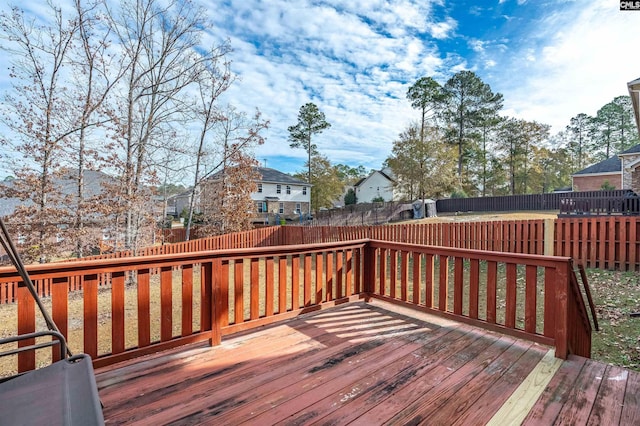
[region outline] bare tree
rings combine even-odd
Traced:
[[[186,240],[190,240],[190,235],[196,199],[199,197],[202,162],[208,151],[207,142],[213,127],[223,118],[218,105],[218,97],[227,90],[235,78],[230,71],[229,63],[223,59],[229,51],[229,45],[224,45],[212,50],[207,61],[202,64],[202,71],[197,81],[199,97],[195,106],[194,117],[200,126],[195,157],[195,167],[186,223]]]
[[[92,238],[87,238],[88,230],[84,225],[90,216],[94,224],[103,211],[102,207],[106,200],[92,193],[94,199],[87,199],[85,184],[85,172],[86,168],[96,169],[106,161],[103,153],[114,150],[113,144],[104,138],[100,138],[100,149],[97,150],[96,141],[89,138],[89,131],[97,126],[110,124],[114,114],[106,108],[108,94],[126,73],[126,68],[108,51],[111,46],[109,39],[111,33],[108,28],[102,25],[101,1],[85,2],[75,0],[75,9],[78,29],[76,33],[77,41],[71,63],[76,85],[71,93],[72,101],[76,103],[74,110],[77,131],[74,136],[71,146],[72,153],[69,157],[74,159],[72,165],[76,170],[77,187],[73,198],[67,203],[76,212],[70,236],[75,240],[76,257],[82,257],[87,248],[95,245],[96,241]]]
[[[76,129],[70,128],[68,120],[70,105],[65,102],[64,67],[78,27],[77,20],[65,20],[60,8],[49,3],[50,22],[36,25],[35,21],[27,21],[22,10],[14,8],[8,13],[0,13],[0,29],[4,43],[2,47],[11,57],[10,76],[12,80],[12,91],[4,96],[2,108],[2,122],[13,132],[14,138],[1,138],[2,143],[10,147],[20,156],[13,165],[16,179],[12,195],[31,202],[20,206],[16,212],[21,219],[18,225],[27,245],[31,248],[30,257],[44,262],[54,251],[49,242],[59,231],[65,216],[65,211],[60,206],[60,195],[52,181],[61,170],[61,155],[64,141]]]
[[[255,114],[250,121],[244,113],[239,112],[229,105],[225,110],[215,129],[216,134],[215,143],[221,151],[220,159],[201,179],[196,186],[204,186],[200,198],[207,232],[220,233],[234,232],[250,228],[249,220],[254,214],[256,209],[251,197],[251,193],[257,190],[256,182],[260,177],[255,169],[257,163],[253,156],[252,148],[265,142],[261,134],[269,125],[268,121],[262,120],[260,112],[256,110]]]
[[[205,60],[204,55],[198,53],[199,37],[206,22],[203,9],[195,6],[192,1],[174,0],[163,2],[156,0],[126,0],[121,3],[119,13],[109,10],[110,23],[127,60],[126,82],[122,98],[118,105],[121,109],[118,138],[123,152],[119,165],[122,178],[121,198],[122,206],[120,210],[124,215],[124,246],[135,250],[139,244],[140,229],[149,225],[148,209],[151,193],[146,190],[146,184],[157,183],[153,166],[153,149],[169,138],[175,137],[175,129],[171,126],[182,121],[188,104],[185,99],[187,88],[197,80],[201,62]]]

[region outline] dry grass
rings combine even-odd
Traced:
[[[438,217],[426,218],[418,220],[411,220],[410,223],[419,223],[464,222],[493,221],[516,220],[554,219],[556,219],[559,211],[525,211],[523,212],[502,213],[496,212],[479,213],[441,214]]]

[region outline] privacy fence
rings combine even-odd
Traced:
[[[640,270],[640,218],[633,216],[605,216],[599,217],[574,217],[549,220],[488,221],[484,222],[408,224],[373,226],[350,226],[340,227],[318,226],[275,226],[237,233],[151,247],[139,251],[137,256],[171,255],[207,251],[340,242],[352,240],[366,239],[432,246],[521,254],[542,255],[552,255],[570,257],[585,267],[615,270]],[[0,304],[15,302],[17,293],[17,282],[0,282]],[[131,252],[119,252],[81,259],[86,260],[104,260],[131,257]],[[44,279],[37,282],[38,292],[44,297],[51,296],[53,281]],[[82,283],[70,280],[70,290],[80,290]]]
[[[563,200],[573,198],[584,200],[588,200],[592,198],[605,199],[616,199],[625,197],[629,192],[628,190],[621,190],[605,191],[599,190],[597,191],[589,191],[562,193],[551,193],[484,197],[448,199],[437,200],[436,207],[438,212],[479,212],[518,211],[529,210],[533,211],[560,210],[563,206]],[[565,202],[564,206],[569,207]]]

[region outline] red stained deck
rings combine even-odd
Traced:
[[[550,348],[522,340],[380,303],[351,303],[263,328],[258,331],[230,338],[215,348],[201,345],[180,348],[97,370],[97,381],[107,424],[213,424],[217,425],[324,424],[484,424],[489,422],[541,360]],[[561,366],[528,413],[525,424],[638,424],[640,420],[640,374],[571,355]]]

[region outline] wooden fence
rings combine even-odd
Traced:
[[[290,226],[284,227],[281,231],[284,235],[281,240],[286,244],[306,244],[328,242],[337,242],[363,238],[426,245],[516,253],[537,254],[544,254],[544,220],[517,220],[507,221],[405,224],[382,226],[356,226],[334,227],[316,226],[310,227]]]
[[[266,247],[285,244],[282,239],[284,235],[279,226],[259,228],[248,231],[203,238],[171,244],[167,244],[148,247],[138,250],[137,256],[146,256],[206,251],[210,250],[243,248]],[[18,281],[0,283],[0,304],[12,303],[16,301]],[[132,257],[132,251],[120,251],[116,252],[86,257],[80,259],[69,259],[63,263],[71,262],[99,260],[122,259]],[[52,295],[51,285],[47,280],[36,282],[38,294],[42,297],[48,297]],[[81,290],[82,282],[71,283],[71,290]],[[99,285],[109,284],[108,280],[99,280]]]
[[[372,239],[406,243],[468,249],[540,255],[554,255],[571,257],[584,267],[617,270],[640,271],[640,218],[635,216],[609,216],[605,217],[578,217],[560,218],[554,221],[532,220],[411,224],[407,223],[393,225],[332,227],[322,226],[275,226],[237,233],[151,247],[138,251],[141,256],[184,253],[211,250],[338,242],[361,239]],[[17,282],[0,283],[0,304],[15,302]],[[115,259],[129,257],[131,252],[118,252],[90,257],[82,260]],[[51,296],[51,284],[42,281],[38,288],[40,296]],[[552,222],[554,230],[546,229]]]
[[[572,257],[585,267],[613,270],[624,270],[635,271],[640,270],[640,219],[636,216],[606,216],[608,217],[562,218],[555,221],[555,255]]]
[[[205,339],[217,345],[223,336],[248,330],[315,310],[346,302],[375,297],[556,347],[556,356],[564,358],[571,353],[589,357],[591,329],[585,305],[578,289],[570,259],[566,258],[480,251],[367,240],[349,242],[196,252],[27,266],[30,275],[35,282],[51,281],[51,315],[74,352],[87,352],[99,367]],[[7,328],[14,334],[25,334],[36,329],[35,303],[25,286],[17,288],[17,323]],[[17,355],[17,369],[22,372],[36,367],[36,359],[32,352]],[[15,268],[0,268],[0,283],[19,281]],[[74,294],[68,290],[72,281],[82,281],[82,292]],[[105,276],[110,284],[98,293],[98,281]],[[58,351],[52,351],[52,358],[60,357]]]

